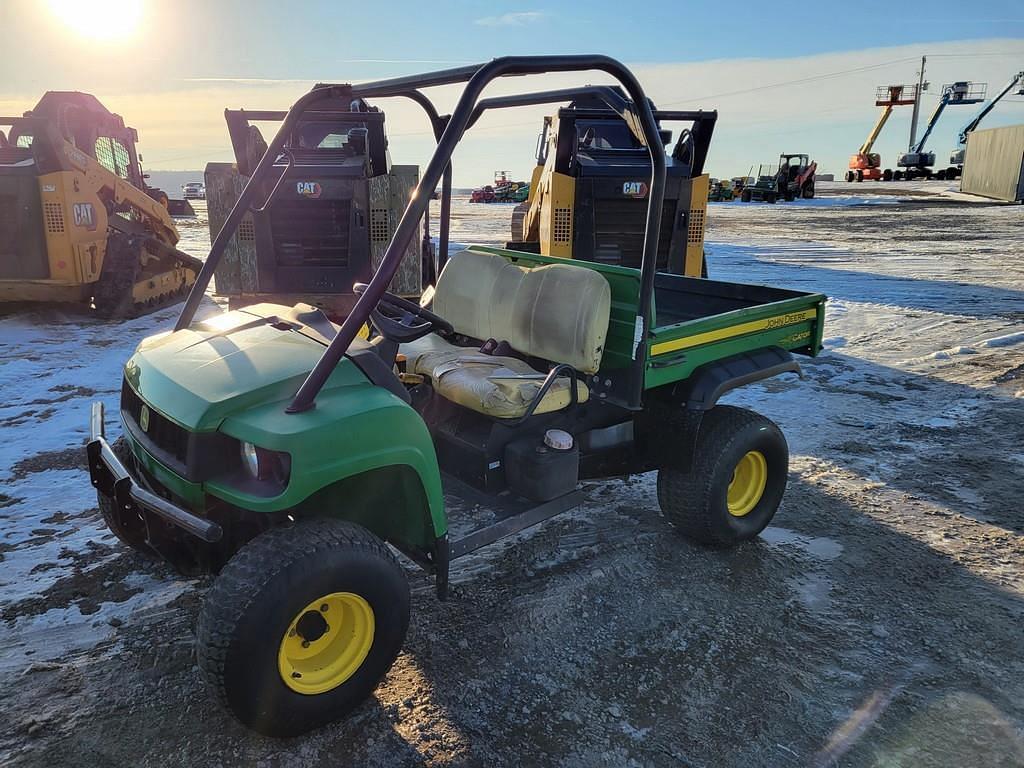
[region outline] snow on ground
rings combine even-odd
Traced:
[[[447,764],[445,754],[491,755],[481,743],[514,744],[533,765],[559,754],[564,765],[711,764],[721,762],[821,764],[829,733],[855,714],[873,663],[884,664],[892,675],[874,691],[887,702],[916,677],[907,658],[921,653],[957,686],[989,693],[982,710],[955,697],[934,705],[1021,735],[1021,698],[1003,675],[1021,670],[998,649],[1020,651],[1019,639],[1000,633],[1003,619],[1020,628],[1022,590],[1020,497],[1024,494],[1024,418],[1024,208],[959,202],[953,184],[820,184],[820,198],[788,204],[713,204],[706,244],[711,278],[827,293],[826,352],[803,363],[805,380],[790,376],[736,391],[729,400],[761,411],[783,425],[792,453],[790,490],[778,523],[763,534],[765,547],[716,558],[695,547],[685,559],[645,511],[656,506],[652,478],[604,485],[594,501],[562,522],[471,559],[452,579],[476,598],[436,608],[423,584],[415,588],[419,624],[395,674],[377,693],[381,708],[359,715],[361,726],[326,732],[294,747],[246,740],[213,709],[189,710],[203,695],[191,665],[189,628],[200,586],[124,550],[102,526],[83,464],[89,405],[96,398],[107,404],[107,430],[116,434],[121,367],[141,337],[170,328],[176,308],[130,322],[110,323],[55,309],[31,309],[0,316],[0,483],[0,691],[19,696],[18,711],[33,712],[41,700],[15,682],[21,675],[54,668],[59,694],[42,700],[48,713],[28,719],[0,710],[12,722],[10,739],[0,738],[0,755],[32,754],[43,721],[58,734],[73,734],[76,713],[120,723],[125,712],[105,701],[104,685],[123,687],[134,706],[153,707],[131,739],[89,742],[96,755],[119,754],[129,764],[195,764],[217,749],[217,763],[313,761],[353,749],[363,765]],[[649,715],[624,718],[639,703],[618,699],[622,688],[601,688],[604,670],[626,662],[648,690],[685,676],[689,705],[678,704],[679,748],[649,740],[673,727]],[[452,233],[455,242],[505,243],[512,206],[455,204]],[[674,599],[697,620],[664,627],[661,612],[635,611],[619,592],[637,572],[666,591],[689,583]],[[781,611],[788,618],[756,653],[773,671],[754,693],[738,686],[744,675],[720,649],[755,654],[739,640]],[[780,715],[757,726],[747,753],[736,743],[733,716],[719,723],[715,711],[740,711],[751,697],[772,703]],[[209,240],[201,217],[182,226],[184,249],[203,254]],[[441,684],[452,663],[431,661],[435,645],[461,658],[460,679]],[[411,705],[413,697],[431,703],[453,686],[470,693],[471,703]],[[560,661],[522,679],[515,654]],[[948,619],[942,639],[959,643],[953,662],[934,646],[934,623]],[[183,692],[164,689],[153,704],[153,675],[172,675]],[[578,692],[560,711],[536,710],[543,701],[569,696],[558,684]],[[616,722],[610,731],[573,731],[593,717]],[[907,645],[890,649],[889,630],[904,618],[915,625],[898,631]],[[968,614],[977,599],[996,601],[983,620]],[[191,735],[146,730],[165,718]],[[534,737],[553,722],[574,738]],[[660,668],[674,670],[671,681],[656,679]],[[524,620],[522,634],[502,622]],[[925,701],[928,682],[909,701]],[[899,742],[903,722],[887,728]],[[701,655],[696,673],[687,648]],[[621,492],[627,505],[609,504]]]
[[[143,318],[120,322],[99,321],[79,311],[37,307],[0,317],[0,390],[6,394],[0,405],[0,484],[0,616],[5,616],[13,605],[44,598],[68,577],[87,581],[118,558],[122,550],[95,510],[95,493],[84,470],[84,444],[87,438],[91,402],[98,400],[105,404],[107,430],[116,435],[120,429],[118,410],[122,366],[142,337],[170,329],[179,308],[167,308]],[[100,598],[82,614],[74,607],[37,614],[36,610],[0,624],[0,669],[21,655],[13,649],[26,647],[25,638],[46,628],[64,628],[63,641],[39,649],[35,660],[56,657],[69,651],[86,649],[113,631],[107,622],[150,600],[172,600],[184,587],[172,578],[162,586],[143,581],[126,589],[112,589],[109,602]],[[183,246],[195,253],[208,248],[205,217],[183,225]],[[200,315],[220,310],[213,300],[203,304]],[[122,602],[126,595],[149,591],[143,598]]]

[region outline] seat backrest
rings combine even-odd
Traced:
[[[569,364],[581,372],[594,373],[599,369],[609,322],[611,298],[608,282],[597,271],[569,264],[550,264],[531,268],[519,266],[498,255],[467,249],[450,256],[438,280],[433,300],[433,310],[450,322],[458,333],[477,339],[507,341],[516,351],[553,362]]]

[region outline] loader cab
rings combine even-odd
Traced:
[[[781,154],[779,160],[779,173],[786,182],[795,182],[800,174],[806,169],[809,164],[809,156],[805,154]]]
[[[126,125],[121,116],[106,109],[94,95],[78,92],[60,92],[52,91],[46,93],[28,116],[49,121],[66,140],[120,178],[140,189],[147,188],[136,147],[138,136],[136,129]],[[32,135],[23,135],[18,138],[22,146],[32,146]]]
[[[510,248],[535,251],[542,255],[579,259],[634,268],[640,264],[646,217],[650,161],[646,148],[622,117],[597,98],[577,98],[545,120],[538,141],[528,210],[514,220]],[[702,275],[704,222],[708,179],[703,174],[703,165],[715,117],[706,115],[699,129],[682,131],[678,142],[669,152],[672,132],[659,126],[660,148],[666,155],[668,180],[663,208],[658,264],[659,270],[696,276]],[[669,120],[673,113],[657,113]]]
[[[417,166],[392,165],[388,150],[384,112],[360,99],[353,99],[342,92],[305,114],[289,134],[266,179],[259,183],[259,202],[246,215],[229,248],[235,258],[218,269],[215,289],[235,307],[268,300],[288,304],[302,298],[337,318],[347,315],[355,300],[351,285],[368,280],[382,257],[385,248],[419,178]],[[205,179],[211,236],[215,236],[267,147],[261,129],[283,118],[285,112],[226,110],[225,115],[237,162],[207,164]],[[421,256],[424,240],[417,237],[408,252],[408,265],[396,281],[397,294],[417,297],[422,289]]]

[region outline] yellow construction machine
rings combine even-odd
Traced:
[[[179,235],[169,212],[167,194],[147,186],[136,150],[137,133],[91,95],[77,92],[47,92],[34,109],[20,117],[0,118],[0,302],[60,302],[91,306],[104,317],[132,317],[182,299],[196,278],[202,262],[176,249]]]
[[[572,258],[635,267],[640,265],[646,223],[648,183],[651,175],[650,160],[630,104],[619,89],[591,86],[577,91],[570,103],[545,119],[537,145],[537,162],[529,186],[529,199],[513,213],[511,249],[535,251],[543,255]],[[666,163],[666,181],[657,264],[659,270],[698,277],[706,275],[703,246],[709,180],[703,169],[717,115],[714,111],[654,111],[664,145],[654,149],[663,153]],[[671,149],[672,132],[662,127],[665,122],[687,122]]]

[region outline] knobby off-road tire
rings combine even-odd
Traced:
[[[155,554],[146,541],[146,525],[140,516],[134,511],[120,509],[115,500],[98,492],[97,497],[100,514],[110,531],[123,543],[131,548],[151,556]],[[122,436],[116,439],[111,447],[113,451],[122,464],[128,467],[132,466],[133,460],[131,452],[124,437]]]
[[[410,595],[404,572],[385,544],[361,526],[335,520],[319,519],[266,531],[244,546],[224,567],[205,599],[198,622],[197,651],[199,666],[222,704],[245,725],[268,736],[290,736],[300,734],[342,717],[367,698],[390,668],[402,647],[409,623]],[[340,679],[322,677],[330,661],[324,659],[324,642],[332,648],[341,642],[339,653],[354,670]],[[287,666],[286,643],[307,642],[316,658],[296,660],[296,666]],[[296,686],[310,684],[317,679],[324,690],[296,690]],[[285,669],[306,671],[306,676],[292,672],[287,683]],[[351,631],[340,639],[335,633],[347,625]],[[350,649],[365,641],[364,651]]]
[[[785,490],[788,472],[788,446],[780,429],[770,419],[745,409],[719,404],[704,415],[697,438],[692,466],[688,472],[669,466],[659,469],[657,483],[659,505],[665,517],[686,537],[708,545],[726,547],[754,538],[769,524],[779,505]],[[764,484],[761,492],[747,497],[749,509],[730,509],[730,486],[742,471],[741,462],[755,463],[763,474]],[[747,455],[760,454],[761,460]]]

